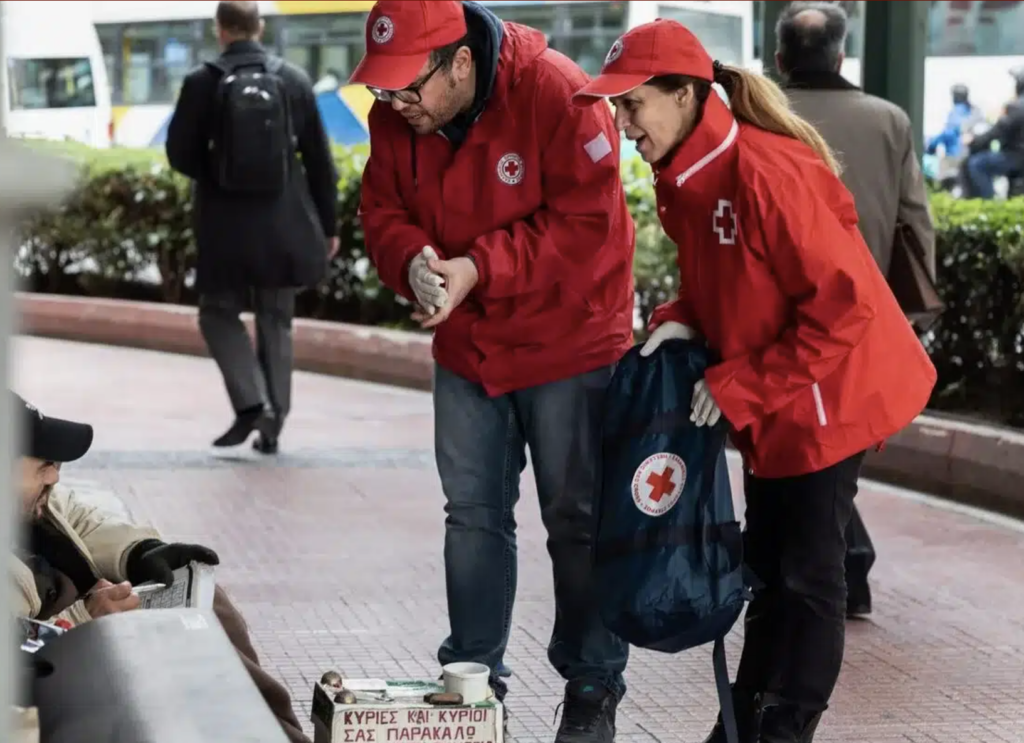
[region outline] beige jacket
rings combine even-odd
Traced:
[[[854,198],[859,218],[859,228],[883,274],[888,274],[897,219],[908,224],[926,251],[928,265],[933,278],[935,274],[935,237],[924,180],[914,147],[910,119],[904,111],[889,101],[867,94],[837,74],[804,74],[791,76],[784,88],[794,111],[814,125],[837,155],[844,168],[842,179]]]
[[[93,505],[78,497],[73,490],[59,484],[54,487],[49,499],[45,517],[72,541],[90,565],[98,581],[101,577],[115,583],[125,580],[126,560],[130,549],[142,540],[161,538],[156,529],[131,523],[120,516]],[[42,605],[33,574],[27,565],[12,554],[12,576],[14,591],[12,606],[17,616],[36,619]],[[91,618],[82,601],[73,601],[72,605],[56,615],[78,625]]]

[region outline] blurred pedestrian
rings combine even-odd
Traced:
[[[893,103],[865,93],[841,74],[847,30],[847,13],[841,6],[828,2],[794,2],[788,5],[777,21],[775,64],[784,82],[783,87],[795,112],[815,126],[843,164],[842,180],[853,195],[858,215],[858,227],[884,276],[889,270],[898,222],[908,225],[925,252],[928,269],[935,280],[935,234],[929,210],[927,192],[915,149],[911,123],[906,113]],[[858,511],[855,506],[845,536],[846,546],[847,615],[856,616],[868,615],[873,608],[868,575],[876,558],[874,546]]]
[[[327,261],[337,253],[337,173],[308,75],[298,67],[268,53],[260,42],[264,29],[257,2],[219,2],[216,11],[216,33],[222,52],[218,59],[192,70],[185,79],[167,133],[166,150],[170,166],[193,180],[193,221],[197,251],[196,288],[199,293],[199,328],[220,371],[236,418],[227,431],[212,444],[221,453],[247,445],[254,431],[259,432],[253,447],[263,454],[276,454],[284,421],[290,411],[293,358],[292,325],[297,289],[317,284],[326,274]],[[253,310],[256,333],[255,351],[239,315],[247,309]]]

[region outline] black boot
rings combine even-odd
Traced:
[[[738,736],[738,743],[758,743],[758,735],[760,723],[760,695],[740,689],[732,685],[732,698]],[[722,720],[722,715],[720,711],[716,722],[709,735],[703,743],[727,743],[726,730]]]
[[[253,443],[253,449],[262,454],[269,455],[277,454],[279,449],[279,438],[283,425],[283,419],[278,412],[264,412],[256,422],[255,428],[260,434]]]
[[[215,449],[231,449],[245,444],[264,414],[264,405],[259,405],[236,412],[236,417],[230,428],[212,443]]]
[[[780,700],[765,702],[762,711],[759,736],[756,743],[812,743],[814,735],[824,709],[812,709]]]

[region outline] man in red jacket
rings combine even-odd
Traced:
[[[364,172],[361,214],[368,250],[383,282],[414,304],[424,327],[434,328],[435,453],[446,500],[445,564],[451,633],[439,649],[439,662],[472,661],[488,664],[497,696],[504,697],[509,671],[504,662],[516,586],[515,504],[529,446],[554,571],[556,617],[548,659],[568,683],[557,742],[612,741],[616,705],[623,694],[627,647],[604,628],[597,612],[590,568],[592,509],[600,471],[600,425],[604,395],[616,362],[632,345],[634,231],[619,175],[619,139],[608,107],[572,107],[571,95],[589,79],[571,60],[547,47],[543,33],[501,20],[473,2],[380,2],[374,5],[366,25],[367,54],[351,77],[378,97],[369,115],[371,155]]]

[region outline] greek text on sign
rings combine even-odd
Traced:
[[[493,710],[472,708],[430,708],[426,709],[358,709],[342,711],[342,723],[343,739],[334,743],[394,743],[428,741],[447,741],[453,743],[472,743],[492,740],[493,736],[486,733],[487,723],[494,718]]]
[[[434,682],[395,681],[378,683],[379,687],[364,680],[345,680],[345,687],[355,692],[357,701],[353,704],[335,703],[331,690],[320,684],[314,685],[313,716],[316,743],[503,743],[502,705],[493,700],[474,705],[436,706],[423,702],[425,694],[442,691],[444,687]]]

